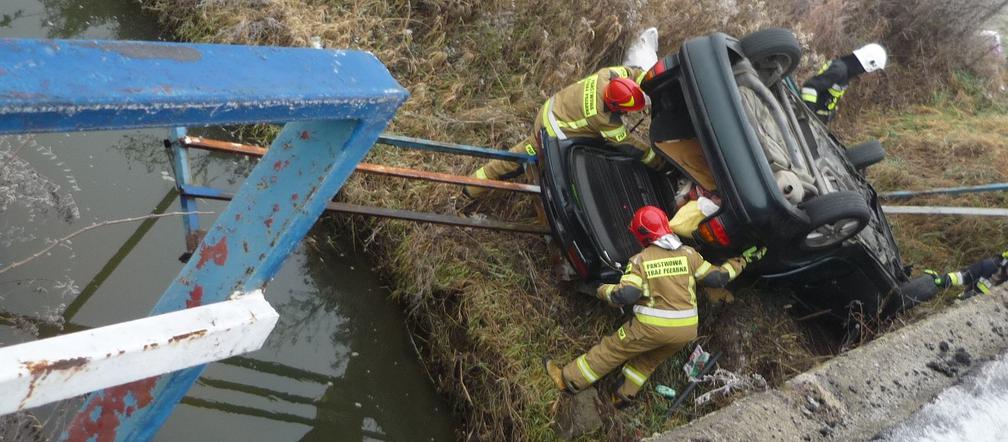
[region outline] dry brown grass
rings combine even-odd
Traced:
[[[333,0],[139,0],[162,14],[181,39],[213,42],[307,46],[311,36],[320,36],[327,47],[366,49],[375,53],[412,94],[390,130],[407,135],[506,148],[529,133],[534,111],[550,93],[599,66],[618,62],[624,45],[640,28],[659,26],[663,53],[675,50],[683,39],[718,29],[738,36],[766,26],[792,26],[810,50],[804,73],[857,44],[891,34],[887,18],[874,15],[881,3],[870,0],[767,0],[743,2],[672,0],[614,0],[554,2],[523,0],[453,1]],[[569,360],[618,326],[620,320],[613,312],[557,283],[551,272],[552,249],[539,237],[391,221],[342,217],[328,220],[374,257],[410,314],[411,325],[439,387],[464,421],[461,438],[485,440],[551,440],[551,407],[557,396],[538,364],[543,355]],[[730,352],[724,362],[737,369],[753,370],[776,382],[816,363],[803,332],[781,309],[780,301],[756,294],[741,296],[737,305],[705,318],[700,331],[712,345]],[[346,185],[340,197],[351,202],[453,213],[461,206],[457,187],[359,175]],[[871,96],[885,87],[904,88],[928,60],[905,57],[885,75],[863,80],[846,104],[850,113],[862,99],[900,103],[928,97],[911,94]],[[631,414],[610,416],[599,438],[631,439],[647,435],[667,424],[659,419],[665,403],[647,394],[643,406]],[[470,173],[481,161],[412,151],[378,148],[368,161],[461,174]],[[485,202],[478,209],[489,216],[517,220],[533,220],[533,198],[507,195]],[[657,382],[682,386],[679,356],[654,376]],[[908,186],[920,183],[880,168],[875,176],[884,181],[887,173]],[[880,111],[872,127],[880,131],[892,124]],[[896,159],[905,154],[899,146],[889,146]],[[960,143],[953,149],[986,149]],[[915,0],[912,5],[932,4],[940,0]],[[905,221],[898,220],[898,231],[905,232]]]

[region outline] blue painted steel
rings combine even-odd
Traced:
[[[882,198],[889,199],[904,199],[918,196],[933,195],[953,195],[971,193],[993,192],[1000,191],[1008,191],[1008,183],[994,183],[985,185],[958,187],[940,188],[918,191],[899,191],[885,192],[878,195]]]
[[[170,145],[172,156],[174,176],[176,183],[176,187],[181,190],[181,188],[191,182],[191,171],[189,165],[189,160],[188,149],[182,146],[180,140],[188,133],[185,127],[177,127],[171,130]],[[182,216],[183,226],[185,233],[187,249],[194,246],[192,241],[199,230],[199,216],[195,214]],[[187,195],[183,192],[179,192],[180,207],[183,212],[194,212],[198,210],[196,199]]]
[[[386,134],[384,134],[378,138],[378,143],[407,148],[444,153],[453,153],[494,159],[498,159],[522,163],[535,164],[538,159],[534,156],[528,155],[524,153],[516,153],[505,150],[491,149],[490,148],[439,142],[430,140],[408,137]]]
[[[376,58],[364,52],[209,45],[92,41],[0,40],[0,133],[13,133],[289,121],[229,204],[211,226],[196,252],[152,310],[152,315],[224,300],[233,293],[259,289],[273,276],[379,136],[407,95]],[[112,388],[91,394],[61,436],[65,440],[150,440],[205,367],[197,367]],[[184,165],[178,163],[181,179],[180,185],[189,185]]]
[[[369,53],[354,51],[152,42],[0,39],[0,115],[0,133],[45,132],[148,127],[201,126],[208,125],[316,120],[339,118],[367,118],[373,102],[386,100],[393,105],[401,89],[381,63]]]

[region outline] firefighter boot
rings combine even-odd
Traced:
[[[572,393],[576,391],[564,380],[562,368],[549,358],[544,358],[543,361],[546,372],[558,390],[564,391]]]
[[[611,397],[610,402],[613,407],[618,410],[622,410],[634,404],[634,399],[630,397],[625,396],[617,390],[613,393]]]

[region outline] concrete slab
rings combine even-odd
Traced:
[[[1008,287],[1001,287],[990,295],[971,298],[940,313],[883,336],[863,346],[845,353],[789,381],[778,389],[745,397],[718,411],[650,439],[654,441],[696,441],[867,440],[902,421],[951,385],[979,362],[991,359],[1008,352]]]

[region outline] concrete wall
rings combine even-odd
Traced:
[[[978,363],[1008,352],[1008,287],[1002,287],[988,296],[979,296],[963,301],[943,312],[885,335],[874,341],[836,357],[816,368],[794,378],[778,389],[748,396],[686,425],[654,437],[653,441],[673,441],[736,440],[743,441],[820,440],[866,440],[899,423],[951,385]]]

